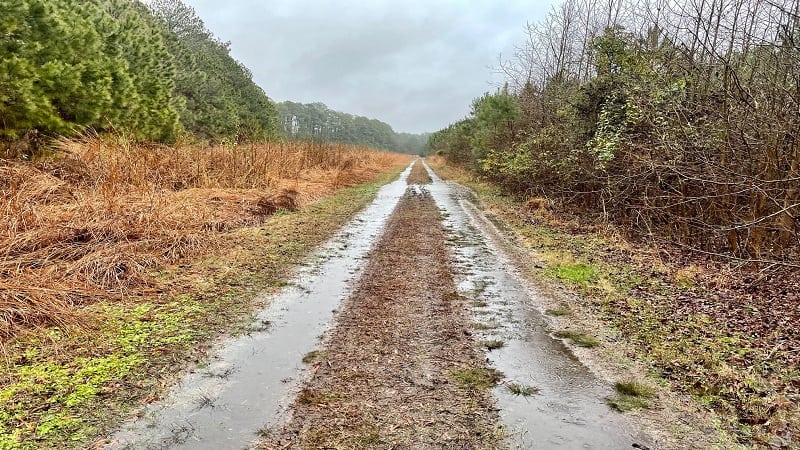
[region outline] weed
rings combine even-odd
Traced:
[[[536,387],[515,383],[512,383],[507,385],[508,390],[515,395],[527,396],[531,396],[540,393],[540,389]]]
[[[567,339],[573,344],[585,348],[591,348],[595,347],[599,345],[599,341],[583,333],[566,330],[562,330],[553,334],[558,338]]]
[[[207,408],[213,409],[216,408],[215,399],[205,394],[201,394],[199,398],[195,401],[195,410],[198,411]]]
[[[309,352],[302,358],[302,362],[305,364],[309,364],[316,361],[325,356],[326,352],[323,350],[314,350]]]
[[[455,381],[469,388],[476,389],[484,389],[493,387],[500,377],[499,373],[495,370],[482,368],[471,368],[469,369],[461,369],[452,371],[451,376]]]
[[[566,308],[561,308],[557,309],[546,309],[545,314],[552,316],[558,317],[559,316],[565,316],[570,315],[572,314],[571,310],[570,310]]]
[[[625,412],[637,409],[647,408],[650,406],[648,400],[654,396],[654,391],[650,387],[635,381],[628,381],[624,382],[618,382],[613,385],[617,395],[606,399],[607,404],[612,408],[620,412]]]
[[[504,347],[505,343],[501,340],[495,340],[487,340],[482,342],[482,344],[486,349],[490,351]]]

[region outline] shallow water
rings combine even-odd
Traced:
[[[494,226],[473,203],[473,195],[460,185],[443,181],[426,166],[433,181],[428,188],[445,216],[444,223],[449,232],[458,288],[472,303],[473,320],[496,328],[474,332],[480,340],[501,340],[505,346],[487,353],[490,365],[504,374],[505,382],[494,389],[510,447],[532,449],[615,449],[632,448],[633,444],[646,445],[647,438],[639,433],[624,417],[610,409],[605,403],[605,398],[613,393],[611,387],[597,379],[560,340],[551,337],[546,321],[535,304],[537,293],[520,280],[510,259],[505,253],[500,235]],[[531,396],[514,395],[507,387],[511,382],[539,389],[539,393]]]
[[[331,325],[335,310],[349,294],[352,281],[358,277],[370,249],[379,238],[389,216],[406,190],[410,166],[398,180],[381,188],[375,201],[311,258],[312,263],[300,271],[288,287],[265,301],[269,306],[258,314],[249,334],[220,341],[206,366],[187,374],[163,401],[148,406],[141,419],[128,424],[112,436],[108,449],[239,449],[249,447],[264,427],[274,426],[283,420],[299,384],[306,375],[302,357],[319,346],[320,338]],[[539,394],[528,397],[513,395],[504,384],[494,389],[511,448],[619,449],[647,443],[623,417],[607,408],[603,398],[612,394],[611,388],[597,379],[562,342],[550,336],[545,318],[537,311],[535,293],[517,276],[514,266],[504,252],[499,232],[472,203],[472,194],[460,185],[442,181],[426,166],[433,181],[427,188],[443,211],[444,223],[450,232],[458,289],[475,303],[473,320],[498,325],[493,329],[476,332],[479,339],[499,339],[506,345],[487,354],[492,366],[504,373],[507,381],[539,388]]]
[[[217,345],[206,367],[197,369],[185,376],[163,401],[150,405],[140,419],[125,426],[111,437],[110,449],[177,449],[210,450],[246,448],[257,438],[258,430],[279,420],[291,400],[305,369],[301,358],[318,346],[320,337],[329,327],[335,310],[348,294],[352,279],[357,276],[372,245],[378,240],[389,216],[406,190],[406,179],[410,171],[410,165],[397,180],[382,187],[373,202],[310,259],[314,262],[300,271],[288,287],[267,301],[268,307],[259,313],[249,334],[224,340]]]

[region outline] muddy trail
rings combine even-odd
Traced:
[[[339,233],[258,316],[250,334],[221,341],[207,364],[187,375],[165,400],[147,407],[140,416],[110,438],[107,448],[145,449],[290,448],[379,448],[383,449],[466,448],[658,448],[658,444],[604,403],[613,390],[594,376],[550,330],[536,303],[537,292],[520,278],[506,253],[503,234],[475,207],[472,194],[460,185],[442,181],[420,160],[380,191],[375,202]]]
[[[484,388],[492,384],[492,376],[469,334],[469,324],[463,300],[456,291],[438,210],[429,192],[423,187],[410,186],[389,222],[385,234],[374,250],[360,282],[345,306],[323,354],[314,363],[314,376],[301,391],[293,408],[293,419],[276,437],[263,443],[263,448],[360,448],[368,444],[378,448],[494,448],[498,446],[496,417],[490,393]]]

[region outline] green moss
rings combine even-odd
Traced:
[[[587,284],[597,279],[598,275],[598,269],[591,265],[580,263],[573,264],[561,264],[550,269],[554,276],[563,281],[579,284]]]

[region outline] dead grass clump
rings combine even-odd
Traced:
[[[33,160],[0,160],[0,336],[10,337],[22,329],[42,325],[71,325],[79,321],[81,307],[100,300],[130,297],[155,286],[154,270],[224,249],[226,233],[243,227],[260,225],[278,210],[296,210],[305,204],[333,193],[336,189],[369,180],[377,174],[405,165],[410,157],[343,145],[292,142],[234,146],[188,146],[172,147],[136,144],[118,136],[87,136],[78,140],[58,141],[53,155]]]
[[[297,198],[299,193],[295,190],[291,189],[283,189],[278,192],[259,198],[256,203],[256,207],[254,210],[254,215],[271,215],[278,211],[294,211],[298,209],[298,202]]]
[[[39,277],[29,274],[16,276],[13,280],[0,278],[0,337],[5,338],[11,337],[15,331],[21,328],[31,328],[43,324],[62,326],[74,324],[81,325],[83,316],[79,307],[92,301],[96,295],[103,294],[99,291],[83,289],[73,284],[67,284],[48,276],[50,283],[49,287],[43,287]]]

